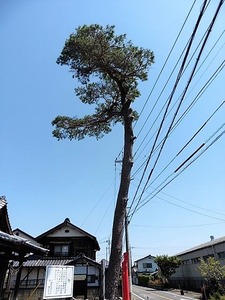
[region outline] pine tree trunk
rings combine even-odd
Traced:
[[[122,164],[122,168],[120,184],[114,216],[112,235],[111,253],[109,263],[106,279],[106,299],[113,300],[117,299],[118,287],[118,283],[119,279],[121,262],[122,252],[122,243],[124,231],[125,216],[126,212],[130,182],[130,178],[133,161],[132,153],[134,137],[133,134],[132,124],[133,120],[132,111],[129,107],[124,112],[124,155]]]

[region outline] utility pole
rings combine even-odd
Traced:
[[[128,269],[129,285],[129,299],[131,300],[132,298],[132,282],[131,265],[131,255],[129,241],[128,227],[129,223],[127,211],[127,207],[126,209],[125,220],[125,246],[128,259]],[[115,167],[117,163],[121,163],[124,161],[117,158],[115,161]]]
[[[106,242],[108,246],[106,246],[106,259],[107,263],[110,256],[110,239],[109,239],[104,242]]]

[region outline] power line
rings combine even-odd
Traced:
[[[176,38],[162,67],[148,96],[139,114],[139,119],[135,122],[134,127],[134,129],[137,124],[138,120],[139,120],[154,90],[163,72],[172,53],[175,47],[187,21],[191,13],[196,2],[196,0],[195,0],[192,5],[186,17]],[[178,64],[187,46],[187,44],[181,54],[179,59],[175,65],[173,71],[172,71],[170,76],[161,92],[161,93],[158,98],[150,112],[142,127],[139,131],[139,132],[136,136],[137,139],[138,137],[142,131],[148,120],[156,105],[159,100],[161,95],[170,79]],[[115,160],[118,160],[123,151],[122,149]],[[134,155],[132,156],[135,156],[135,152]]]
[[[203,65],[203,64],[209,56],[210,55],[212,51],[218,43],[221,38],[225,32],[225,29],[220,35],[207,55],[203,61],[200,66],[196,71],[195,76]],[[163,107],[149,130],[148,131],[142,141],[135,153],[134,156],[135,157],[140,148],[144,142],[146,138],[151,130],[157,119],[162,111]],[[176,126],[174,126],[173,131],[175,128],[189,111],[198,99],[197,100],[192,102],[192,103],[186,111],[186,113],[182,113],[184,114],[180,117],[179,121],[176,122]],[[145,146],[143,149],[136,158],[136,161],[141,154],[143,152],[147,145],[150,141],[145,145]],[[215,58],[224,46],[224,43],[222,46],[215,56],[211,62],[212,63]],[[137,173],[142,167],[146,162],[146,160],[145,160],[136,172]],[[208,83],[207,86],[205,85],[204,91],[212,83]],[[158,101],[162,93],[161,91],[159,98],[156,100]],[[215,79],[211,78],[210,81],[212,81]],[[225,66],[219,67],[220,68],[222,69]],[[203,37],[205,36],[207,31],[206,31]],[[158,146],[163,142],[161,141]],[[221,70],[219,72],[217,71],[219,70],[215,71],[219,73]],[[221,65],[225,63],[223,61],[223,63]],[[202,37],[201,42],[203,39]],[[203,93],[202,91],[201,96]],[[199,46],[198,44],[198,46],[197,49]],[[156,149],[158,149],[157,147]],[[209,3],[208,4],[209,6]],[[184,50],[183,51],[184,53]],[[195,51],[196,53],[196,50]],[[189,61],[190,63],[190,60]],[[204,72],[205,74],[205,71]],[[146,122],[145,123],[146,125]]]
[[[194,139],[203,129],[215,115],[222,107],[225,103],[225,101],[223,101],[210,116],[201,126],[188,141],[178,152],[170,161],[162,170],[155,178],[151,183],[152,184],[158,179],[171,164],[184,150]],[[194,154],[195,153],[192,153],[192,157]],[[197,151],[198,150],[194,151],[197,152]],[[183,164],[185,163],[184,161]],[[201,145],[200,147],[202,147]]]
[[[152,113],[155,107],[163,93],[176,68],[183,55],[185,50],[187,47],[189,43],[191,38],[190,38],[180,55],[175,65],[162,89],[151,110],[149,114],[136,137],[138,138],[141,132],[146,124]],[[140,114],[141,117],[141,115],[156,85],[159,79],[172,52],[177,42],[178,38],[183,30],[184,26],[185,25],[190,14],[194,6],[195,2],[194,2],[182,26],[174,43],[160,72],[157,78],[143,107]],[[163,107],[161,109],[151,127],[146,134],[143,140],[134,154],[134,157],[136,154],[139,150],[148,134],[151,130],[157,120],[162,112],[166,105],[166,102]],[[201,43],[201,42],[206,34],[206,31],[202,38],[194,52],[192,56],[189,60],[185,68],[184,67],[183,75],[193,57],[193,56],[199,47]],[[211,0],[210,0],[203,11],[205,12]]]
[[[188,107],[184,112],[179,118],[174,125],[171,131],[172,134],[172,132],[179,124],[193,107],[194,105],[200,98],[203,94],[208,88],[225,66],[225,59],[219,66],[216,70],[211,76],[198,93],[195,97],[194,99]],[[139,150],[146,138],[153,126],[156,120],[155,120],[148,132],[146,134],[143,140],[139,146],[135,153],[136,154]],[[218,42],[221,37],[225,32],[225,29],[223,32],[217,40],[216,42],[210,51],[207,55],[207,58],[212,51],[212,50]],[[221,50],[224,47],[225,43],[224,43],[214,57],[210,63],[211,65],[215,58]],[[152,138],[148,142],[143,149],[136,158],[136,161],[141,154],[144,150]],[[142,167],[145,163],[146,161],[142,163],[142,164],[135,173],[139,173],[138,172]],[[158,145],[155,150],[156,151],[161,144],[163,142],[161,141]],[[200,68],[201,67],[199,67],[195,75],[196,75]],[[207,70],[204,70],[204,74],[206,71]],[[157,133],[155,131],[155,133],[153,135]],[[202,63],[201,66],[203,65]],[[172,108],[170,111],[171,112]],[[157,119],[159,116],[158,114],[158,116]]]
[[[184,210],[189,211],[196,214],[208,217],[209,218],[221,221],[224,221],[225,223],[225,218],[223,219],[217,217],[211,216],[207,214],[199,212],[196,211],[192,209],[186,208],[178,204],[176,204],[170,201],[157,196],[158,199],[159,197],[159,199],[172,205],[180,208]]]
[[[204,207],[203,207],[196,205],[190,203],[177,198],[170,195],[166,193],[161,191],[161,193],[165,194],[167,196],[185,204],[192,207],[208,212],[223,216],[225,216],[225,214],[223,213],[208,209],[207,209]],[[183,209],[186,210],[193,212],[197,214],[203,215],[208,217],[212,217],[211,216],[201,213],[195,210],[195,212],[193,209],[189,209],[185,207],[174,203],[161,197],[157,196],[154,197],[157,198],[163,201],[178,207]],[[158,188],[154,188],[155,191]],[[149,194],[152,195],[152,193]],[[220,218],[219,220],[221,220]],[[225,219],[224,220],[225,222]]]
[[[195,63],[191,73],[178,105],[164,139],[156,159],[150,172],[141,194],[134,210],[137,209],[142,197],[145,190],[151,177],[161,154],[166,141],[173,126],[173,124],[180,108],[186,94],[192,80],[201,56],[209,37],[220,9],[223,3],[221,0],[210,24],[208,28],[207,33],[204,39]],[[140,182],[133,198],[131,206],[132,206],[135,200],[138,191],[142,182],[155,146],[157,140],[166,116],[170,104],[172,100],[173,96],[181,77],[188,55],[195,35],[201,19],[203,15],[203,12],[205,8],[206,1],[205,1],[197,21],[186,52],[185,56],[178,74],[177,79],[174,86],[171,94],[162,120],[151,151],[149,156],[143,173]],[[204,145],[201,145],[196,151],[198,152]],[[189,156],[188,160],[192,158]],[[195,155],[195,153],[192,154]]]
[[[225,59],[216,70],[206,82],[199,92],[197,94],[193,100],[186,109],[183,113],[175,123],[170,132],[170,135],[190,111],[203,94],[209,86],[215,79],[225,66]],[[215,114],[222,106],[224,104],[224,100],[219,106],[205,122],[206,124],[203,124],[196,134],[190,139],[193,140],[194,138],[200,130],[204,127]],[[175,159],[177,155],[171,160],[171,161],[163,170],[157,177],[158,178],[162,173]],[[133,175],[134,176],[138,173],[141,168],[142,168],[146,161],[145,160],[142,164],[136,171]],[[154,150],[157,151],[163,141],[163,138]],[[188,142],[189,144],[191,143],[189,142]],[[183,146],[186,147],[186,146],[187,145]],[[180,152],[182,151],[181,149]]]
[[[224,224],[225,220],[224,221],[224,222],[211,223],[197,224],[189,225],[191,224],[187,225],[163,225],[165,226],[161,225],[147,225],[133,224],[130,226],[134,227],[138,227],[155,228],[163,228],[167,229],[176,228],[174,229],[181,228],[187,228],[202,227],[215,225]]]
[[[181,34],[187,21],[196,2],[196,0],[195,0],[192,5],[187,15],[175,40],[164,63],[156,80],[146,100],[140,113],[140,117],[141,116],[155,88],[163,72],[170,57],[174,49]],[[150,113],[144,124],[139,132],[137,136],[140,134],[143,128],[151,114],[154,109],[154,108],[157,103],[157,100],[155,104],[153,107],[153,108]],[[158,99],[159,101],[159,98]]]
[[[139,200],[139,207],[136,206],[135,209],[132,210],[130,216],[130,220],[136,212],[149,202],[152,199],[167,186],[178,176],[186,169],[197,159],[215,143],[225,134],[225,130],[223,130],[219,135],[215,137],[213,141],[206,147],[195,157],[186,165],[182,165],[182,167],[180,170],[179,166],[176,171],[175,173],[175,171],[166,178],[155,190],[155,192],[152,192],[150,198],[146,197],[147,198],[143,199],[141,205]],[[212,136],[205,141],[204,146],[222,129],[225,125],[225,123],[223,123]]]
[[[150,154],[148,158],[139,184],[132,201],[131,206],[132,207],[138,192],[140,188],[140,186],[143,180],[152,156],[152,154],[154,150],[165,120],[167,114],[173,98],[175,92],[177,88],[179,82],[182,76],[185,65],[195,36],[201,20],[203,16],[204,12],[207,2],[207,0],[205,0],[202,7],[195,25],[190,39],[180,68],[174,85],[171,93],[169,97],[165,111],[157,133],[151,150]],[[182,98],[179,105],[178,106],[173,118],[166,135],[154,165],[150,172],[150,173],[143,189],[141,195],[137,204],[136,205],[136,209],[141,199],[145,189],[150,179],[153,172],[155,166],[161,153],[167,138],[172,126],[179,109],[181,104],[183,100],[191,79],[195,69],[197,66],[198,60],[197,60],[194,68],[190,77]],[[200,51],[199,57],[202,52],[202,51]],[[204,46],[202,49],[203,50]]]
[[[176,197],[170,195],[164,192],[160,192],[162,193],[173,199],[177,200],[178,201],[186,204],[195,208],[196,208],[212,213],[223,216],[225,216],[225,213],[222,213],[220,210],[220,212],[212,210],[213,209],[207,209],[204,207],[203,207],[193,204],[190,203],[180,199]]]

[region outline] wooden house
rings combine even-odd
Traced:
[[[99,245],[95,237],[74,225],[70,222],[69,218],[66,218],[63,223],[62,223],[42,234],[36,237],[36,241],[40,243],[45,248],[49,249],[49,256],[54,257],[75,257],[82,253],[87,257],[94,260],[96,259],[96,251],[100,251]]]
[[[42,257],[30,256],[22,266],[22,273],[19,292],[18,296],[18,300],[26,299],[29,297],[30,300],[38,300],[43,298],[46,267],[49,266],[59,266],[74,265],[74,280],[73,297],[85,297],[85,299],[97,299],[101,293],[101,264],[96,262],[96,251],[100,250],[99,245],[95,237],[78,227],[72,224],[67,217],[63,222],[35,238],[36,243],[37,243],[49,251],[47,257]],[[15,231],[16,234],[28,237],[25,232],[17,229]],[[14,288],[15,278],[11,277],[11,281],[10,285],[12,290]],[[18,267],[18,262],[15,262],[14,268]]]
[[[21,270],[19,269],[16,270],[14,288],[13,293],[9,292],[8,286],[10,275],[9,269],[12,267],[11,262],[12,260],[16,262],[20,265],[24,262],[31,252],[36,255],[44,255],[49,251],[39,246],[34,244],[28,240],[14,235],[10,225],[7,208],[7,203],[5,197],[0,197],[0,299],[16,299],[19,287],[20,278],[21,274]]]
[[[158,265],[154,262],[155,257],[151,255],[148,255],[140,259],[135,261],[134,264],[135,271],[138,273],[149,274],[153,273],[158,270]]]
[[[148,275],[153,274],[158,271],[158,267],[154,260],[155,258],[155,257],[151,255],[148,255],[135,261],[133,266],[132,269],[132,283],[137,284],[139,284],[139,280],[138,279],[139,275],[144,274]]]

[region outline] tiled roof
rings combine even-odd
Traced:
[[[7,203],[5,197],[4,196],[0,196],[0,210],[5,206],[6,206]]]
[[[8,212],[7,207],[7,202],[5,196],[0,196],[0,230],[1,230],[7,233],[12,234],[12,230],[11,227],[9,220]]]
[[[184,251],[177,254],[176,254],[177,256],[182,255],[195,251],[205,248],[213,246],[219,244],[223,242],[225,242],[225,236],[223,237],[222,237],[215,239],[211,240],[207,242],[194,247]]]
[[[48,250],[39,246],[33,244],[28,240],[18,236],[5,233],[5,232],[0,231],[0,241],[4,242],[5,247],[11,247],[15,250],[13,251],[22,250],[27,252],[27,254],[30,250],[30,252],[43,253],[47,253],[48,251]]]
[[[65,258],[53,257],[48,257],[37,259],[29,259],[23,263],[23,266],[26,267],[45,267],[50,265],[54,265],[58,266],[61,265],[65,265],[73,263],[77,263],[85,261],[89,263],[89,265],[96,266],[99,268],[101,267],[101,264],[100,264],[94,260],[91,259],[85,256],[85,255],[81,253],[76,257],[69,257]],[[15,261],[13,263],[14,268],[15,266],[16,268],[19,264],[19,262]]]
[[[73,259],[35,259],[31,260],[28,260],[25,262],[23,264],[24,267],[45,267],[51,265],[65,265],[73,261]],[[19,264],[19,262],[14,262],[14,267],[17,267]]]
[[[156,256],[148,255],[135,261],[136,262],[138,262],[147,258],[152,259],[150,258],[154,259],[155,257]]]
[[[38,242],[42,243],[41,241],[42,239],[50,234],[53,234],[56,230],[60,229],[64,226],[69,226],[67,227],[72,228],[80,232],[84,237],[89,237],[92,241],[93,239],[94,245],[95,243],[96,250],[100,250],[100,248],[97,240],[95,236],[92,235],[80,228],[71,223],[69,218],[66,218],[63,222],[47,231],[43,233],[35,238]]]

